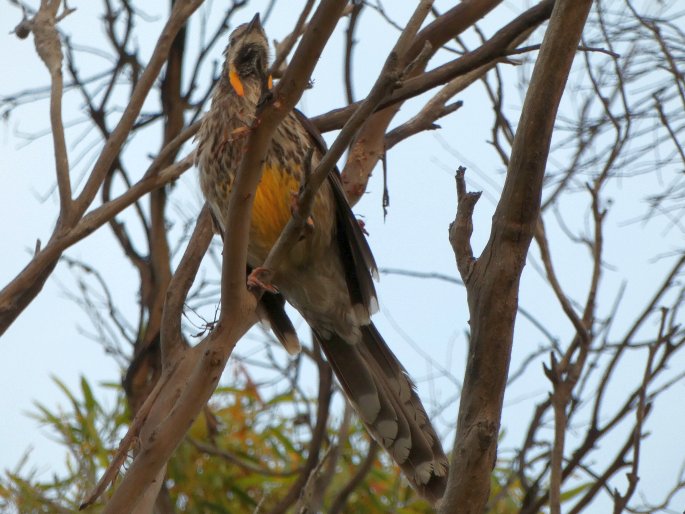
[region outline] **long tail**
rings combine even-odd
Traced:
[[[362,339],[358,344],[349,344],[336,334],[315,331],[325,354],[347,396],[374,439],[385,448],[402,470],[414,488],[433,504],[443,496],[446,484],[448,463],[439,439],[429,420],[424,408],[406,371],[393,354],[374,326],[370,325],[361,327]]]

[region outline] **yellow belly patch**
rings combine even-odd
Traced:
[[[300,185],[299,180],[291,174],[284,171],[279,171],[270,166],[264,166],[260,183],[257,188],[252,211],[252,242],[262,247],[269,248],[273,245],[284,227],[291,217],[291,211],[292,199],[291,192],[297,192]]]

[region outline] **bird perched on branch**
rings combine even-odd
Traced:
[[[295,307],[309,324],[348,398],[373,437],[382,445],[399,465],[415,489],[434,503],[444,494],[448,460],[409,377],[369,319],[378,307],[372,275],[377,273],[375,262],[363,233],[347,202],[337,170],[332,171],[315,196],[307,229],[274,271],[269,284],[260,283],[261,267],[296,206],[293,201],[309,163],[314,169],[326,150],[323,141],[310,122],[300,112],[292,111],[275,131],[263,161],[262,177],[254,196],[248,250],[248,265],[253,269],[247,284],[265,288],[259,308],[286,349],[292,353],[299,351],[297,336],[283,309],[283,298]],[[271,86],[268,71],[268,42],[257,14],[250,23],[240,26],[231,34],[222,74],[215,88],[210,111],[206,115],[199,133],[198,160],[201,188],[223,234],[235,175],[240,166],[250,128],[254,126],[258,103]]]

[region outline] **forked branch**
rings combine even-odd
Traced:
[[[526,96],[521,117],[514,140],[509,168],[502,194],[494,215],[490,238],[479,260],[474,263],[465,280],[470,313],[471,341],[457,424],[457,431],[447,489],[440,511],[445,514],[457,511],[472,514],[483,512],[489,495],[491,473],[495,462],[503,399],[510,359],[519,282],[532,236],[539,216],[542,184],[556,114],[587,15],[592,4],[591,0],[559,0],[555,4]],[[463,262],[469,263],[470,252],[466,248],[461,250]]]

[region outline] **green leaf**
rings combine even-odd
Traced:
[[[572,499],[589,488],[589,487],[593,485],[592,482],[587,482],[571,489],[565,491],[560,494],[560,498],[561,502],[565,502]]]

